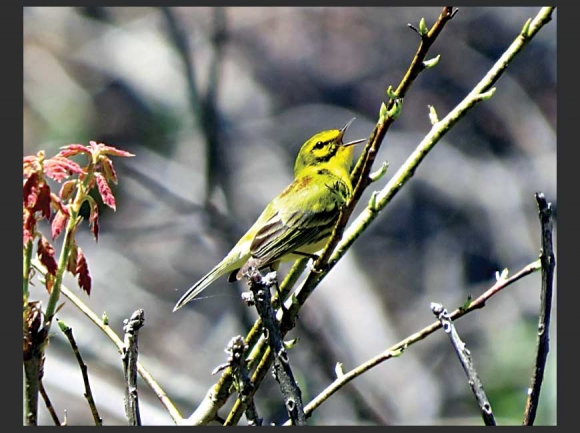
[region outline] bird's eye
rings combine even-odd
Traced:
[[[324,143],[322,141],[318,141],[314,146],[314,149],[322,149],[324,147]]]

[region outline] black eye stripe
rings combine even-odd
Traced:
[[[324,147],[326,143],[321,141],[319,141],[315,144],[314,149],[320,149]]]

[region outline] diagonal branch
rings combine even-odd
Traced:
[[[465,344],[460,338],[458,333],[446,309],[440,303],[432,303],[431,306],[432,311],[442,325],[444,330],[448,335],[455,351],[468,378],[468,382],[474,394],[480,408],[484,422],[486,426],[495,426],[496,423],[491,406],[482,385],[481,381],[473,364],[470,352],[467,348]]]
[[[85,390],[84,395],[88,403],[96,426],[102,426],[102,419],[99,414],[95,404],[90,385],[87,366],[84,362],[79,350],[71,328],[62,321],[57,318],[56,320],[61,330],[67,338],[71,346],[81,371]]]
[[[348,221],[364,191],[371,181],[369,176],[376,156],[381,146],[383,140],[390,126],[397,119],[395,115],[381,116],[370,136],[356,165],[351,175],[354,186],[353,194],[348,204],[341,214],[334,231],[320,257],[314,264],[313,269],[324,269],[340,239]],[[395,98],[391,98],[386,108],[386,112],[390,113],[394,110],[398,100],[402,101],[408,90],[420,72],[425,69],[423,65],[429,49],[441,32],[446,24],[451,20],[455,13],[452,7],[444,7],[437,21],[429,33],[422,37],[417,51],[405,76],[394,93]],[[315,272],[310,272],[301,292],[301,297],[305,300],[320,280]]]
[[[424,339],[442,327],[441,322],[437,321],[390,347],[378,355],[339,377],[322,392],[309,403],[305,406],[305,413],[307,417],[311,416],[314,410],[327,400],[335,393],[348,383],[365,372],[387,360],[398,356],[410,346]],[[477,309],[483,308],[486,304],[487,300],[518,280],[541,269],[540,261],[536,261],[527,265],[518,272],[509,278],[505,278],[505,274],[502,274],[494,285],[472,302],[453,311],[449,316],[451,320],[455,320]]]
[[[39,391],[45,403],[45,405],[55,425],[60,426],[62,425],[54,408],[46,390],[44,387],[42,377],[39,381]]]

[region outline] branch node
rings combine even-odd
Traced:
[[[388,165],[389,165],[387,161],[384,161],[379,169],[374,172],[369,174],[369,179],[371,183],[379,180],[386,174],[388,169]]]
[[[440,54],[435,57],[429,60],[423,61],[423,69],[428,69],[433,67],[437,65],[439,62],[441,56]]]
[[[533,19],[529,18],[524,25],[520,33],[522,37],[527,38],[530,36],[530,27],[532,20]]]
[[[495,93],[496,92],[496,88],[494,87],[489,90],[485,92],[483,92],[476,96],[475,100],[477,102],[489,100]]]
[[[402,109],[403,98],[397,98],[393,100],[394,102],[393,107],[389,110],[387,112],[387,116],[393,120],[399,117],[400,113],[401,113]]]
[[[433,126],[435,126],[439,121],[438,115],[434,106],[432,105],[428,105],[429,111],[429,118],[432,125]]]

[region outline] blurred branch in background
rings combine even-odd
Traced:
[[[356,116],[352,136],[369,135],[387,84],[402,76],[418,42],[405,24],[424,18],[430,27],[441,8],[222,8],[170,8],[187,41],[197,90],[204,96],[216,78],[214,106],[223,182],[216,181],[207,215],[208,179],[206,136],[192,115],[186,65],[167,32],[169,23],[159,8],[24,8],[24,154],[97,137],[138,156],[115,167],[124,181],[115,192],[120,204],[114,219],[105,210],[98,247],[91,244],[89,230],[82,229],[78,235],[98,286],[85,301],[93,311],[107,311],[112,328],[120,335],[122,321],[138,307],[147,311],[149,325],[140,332],[140,358],[180,409],[189,412],[204,396],[215,379],[209,374],[221,360],[223,348],[232,335],[244,334],[254,319],[227,281],[216,282],[212,293],[175,315],[170,311],[181,293],[218,261],[264,206],[291,179],[291,161],[301,143],[315,131],[334,128]],[[404,191],[355,244],[306,303],[294,333],[301,343],[291,353],[294,371],[307,402],[333,381],[336,361],[342,362],[347,370],[375,356],[377,347],[387,347],[429,322],[423,308],[434,298],[447,306],[480,291],[497,269],[525,264],[537,249],[536,209],[528,198],[539,189],[548,197],[556,197],[556,16],[551,24],[539,33],[502,77],[501,90],[467,116],[431,152]],[[452,360],[433,336],[399,358],[369,371],[317,409],[313,423],[322,424],[482,424],[462,379],[445,368]],[[538,13],[538,7],[461,8],[453,21],[452,32],[444,33],[432,49],[441,56],[438,66],[421,75],[376,159],[389,162],[388,182],[430,127],[425,107],[434,105],[440,114],[449,111],[500,56],[527,19]],[[534,275],[515,285],[498,305],[462,324],[462,333],[477,360],[498,424],[519,424],[526,396],[521,387],[529,378],[537,324],[538,299],[528,294]],[[117,352],[104,350],[110,343],[70,305],[63,306],[69,325],[92,342],[82,353],[91,370],[93,392],[102,417],[113,423],[125,423]],[[44,383],[56,408],[67,409],[69,425],[93,422],[81,394],[82,382],[70,373],[70,350],[56,336],[48,349],[54,356]],[[535,424],[556,424],[556,322],[550,329],[551,350]],[[174,419],[146,387],[139,394],[143,424],[170,424]],[[272,422],[282,423],[288,415],[265,397],[278,386],[268,379],[254,399],[262,417],[269,412]],[[221,25],[214,20],[222,12],[226,38],[216,46],[212,39]],[[145,173],[157,187],[145,184],[134,172]],[[39,423],[52,423],[48,410],[40,413]],[[554,218],[554,249],[557,241],[557,222]],[[360,199],[367,204],[370,190]]]
[[[192,115],[205,137],[206,173],[206,192],[205,203],[206,207],[210,206],[211,197],[216,187],[224,188],[227,184],[227,171],[223,161],[223,153],[221,149],[219,137],[220,124],[217,103],[217,95],[219,88],[220,67],[222,62],[223,48],[227,42],[226,21],[226,16],[223,8],[219,7],[213,8],[213,29],[211,37],[213,55],[208,74],[209,80],[206,91],[202,92],[199,88],[199,84],[195,74],[196,66],[188,41],[189,33],[180,23],[170,7],[162,7],[161,10],[167,22],[171,39],[181,58],[185,69],[185,74],[189,91],[189,99]]]

